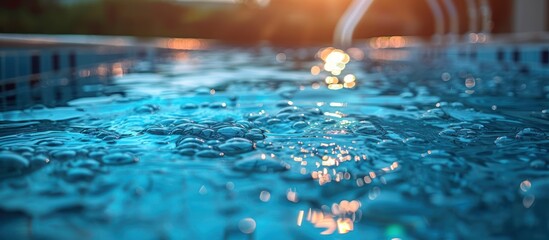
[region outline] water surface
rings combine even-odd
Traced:
[[[225,47],[206,51],[180,51],[155,65],[153,70],[127,72],[99,90],[96,97],[74,99],[55,107],[38,106],[0,113],[0,236],[4,239],[247,239],[304,239],[323,238],[350,239],[546,239],[549,227],[549,173],[547,164],[549,160],[549,83],[546,75],[534,72],[521,72],[507,66],[464,65],[442,59],[384,62],[362,59],[364,53],[356,49],[326,71],[317,48],[295,49]]]

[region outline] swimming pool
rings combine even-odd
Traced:
[[[234,239],[302,239],[323,238],[352,239],[546,239],[549,226],[549,213],[546,208],[549,200],[549,135],[549,75],[546,43],[469,45],[447,47],[373,48],[358,47],[351,49],[336,62],[335,72],[325,72],[328,55],[336,50],[331,48],[285,48],[263,45],[248,47],[199,43],[196,50],[190,42],[170,42],[181,49],[158,50],[152,59],[146,53],[147,48],[121,52],[118,56],[93,62],[99,48],[85,48],[92,52],[90,63],[81,65],[80,46],[58,57],[72,68],[66,75],[28,78],[41,80],[35,89],[21,92],[19,82],[7,90],[3,84],[4,111],[0,115],[0,230],[4,239],[50,238],[129,239],[213,238]],[[57,80],[46,88],[43,84],[51,79]],[[29,70],[35,64],[31,54]]]

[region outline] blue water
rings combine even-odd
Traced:
[[[329,89],[324,78],[330,73],[311,74],[311,67],[322,66],[315,49],[227,48],[220,50],[180,52],[154,65],[154,70],[126,72],[98,90],[98,96],[71,100],[56,107],[37,105],[27,109],[0,113],[0,239],[387,239],[546,239],[549,234],[549,82],[547,76],[534,72],[522,72],[508,66],[492,65],[466,65],[443,60],[427,61],[419,60],[386,62],[351,60],[340,75],[353,74],[357,80],[351,88]]]

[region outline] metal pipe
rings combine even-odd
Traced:
[[[434,35],[433,33],[433,38],[435,42],[440,43],[440,38],[441,40],[442,35],[444,35],[444,17],[441,6],[439,4],[436,0],[427,0],[427,2],[430,8],[434,18],[435,30]]]
[[[481,32],[488,35],[491,33],[491,29],[492,19],[491,21],[492,15],[491,8],[489,4],[488,0],[480,0],[480,8],[482,23]]]
[[[337,24],[334,34],[334,44],[339,47],[343,48],[348,47],[352,44],[352,37],[358,23],[374,0],[354,0],[351,4],[346,11]]]
[[[467,10],[469,19],[468,22],[468,33],[474,33],[478,32],[478,12],[476,2],[476,0],[465,0]]]
[[[450,26],[448,34],[450,41],[451,42],[455,42],[456,38],[459,34],[459,15],[457,11],[457,9],[453,1],[454,0],[444,0],[444,4],[447,10],[449,16],[449,20]]]

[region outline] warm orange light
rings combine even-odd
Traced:
[[[337,77],[331,76],[329,76],[325,78],[326,85],[327,84],[335,84],[339,83],[339,79]]]
[[[297,193],[294,191],[290,189],[289,189],[287,193],[287,199],[292,202],[298,202],[298,200]]]
[[[353,222],[351,219],[347,218],[341,218],[337,220],[338,232],[341,234],[345,234],[353,230]]]
[[[356,79],[356,77],[352,74],[347,74],[344,78],[344,82],[346,83],[350,83],[355,81]]]
[[[356,84],[357,83],[351,82],[349,83],[344,83],[344,87],[347,88],[354,88]]]
[[[405,37],[399,36],[391,36],[389,37],[379,37],[370,39],[369,44],[370,47],[374,49],[393,48],[402,48],[411,45],[412,40],[409,39]]]
[[[197,50],[206,48],[207,44],[203,41],[198,39],[190,39],[176,38],[172,38],[164,41],[159,45],[162,47],[173,49],[182,50]]]
[[[403,60],[409,58],[410,54],[411,53],[407,50],[401,49],[380,49],[376,50],[373,50],[369,52],[369,58],[374,60],[393,61]]]
[[[325,61],[328,56],[335,48],[331,47],[327,47],[329,48],[324,48],[319,51],[318,53],[318,57],[324,61]]]
[[[108,72],[107,66],[104,64],[100,64],[97,69],[97,73],[98,75],[104,77],[102,76],[107,76]]]
[[[323,228],[324,230],[320,234],[324,235],[328,235],[333,234],[336,230],[340,234],[345,234],[354,230],[354,221],[356,221],[356,214],[359,210],[360,202],[356,200],[348,201],[343,199],[339,204],[337,203],[332,204],[332,207],[330,208],[331,212],[326,212],[322,210],[309,209],[307,216],[307,221],[313,224],[317,228]],[[297,225],[301,227],[304,213],[302,209],[298,214],[297,221]]]
[[[319,69],[321,68],[317,66],[313,66],[312,68],[311,66],[311,74],[315,76],[320,74],[321,69]]]
[[[343,88],[343,84],[330,84],[328,87],[329,89],[334,90],[338,90]]]
[[[121,63],[114,63],[112,67],[112,72],[113,76],[118,77],[119,77],[123,76],[124,72],[123,73],[123,68]]]

